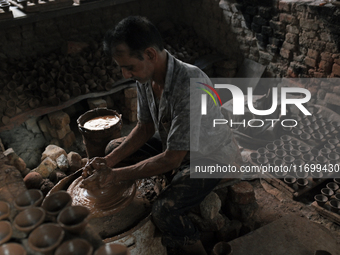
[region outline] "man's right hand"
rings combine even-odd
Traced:
[[[91,159],[90,159],[83,168],[82,177],[85,179],[91,175],[93,174],[94,170],[98,171],[99,172],[102,167],[106,166],[106,159],[103,157],[95,157]]]

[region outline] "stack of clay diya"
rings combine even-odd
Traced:
[[[314,200],[317,202],[318,206],[322,207],[326,209],[335,213],[340,214],[340,178],[335,178],[334,177],[333,182],[326,183],[328,184],[320,190],[321,193],[314,196]]]
[[[92,236],[87,226],[90,213],[86,207],[80,206],[71,206],[72,200],[71,196],[65,191],[58,191],[45,198],[40,190],[30,189],[18,195],[12,204],[0,200],[0,255],[11,254],[15,255],[38,254],[56,254],[91,255],[95,250],[101,252],[103,244],[100,237]],[[123,247],[116,247],[117,250],[127,248]],[[106,253],[94,253],[97,254],[104,254]]]
[[[296,120],[297,124],[295,127],[283,127],[284,131],[288,132],[290,136],[292,136],[300,140],[309,144],[316,146],[323,144],[331,139],[337,138],[338,134],[338,130],[339,124],[337,121],[333,121],[329,118],[323,117],[322,113],[317,113],[318,109],[314,107],[309,107],[308,109],[312,114],[311,116],[307,116],[303,114],[301,115],[292,115],[291,118]]]
[[[271,165],[272,167],[276,167],[277,171],[271,173],[272,177],[283,179],[285,183],[294,189],[302,189],[308,186],[311,182],[318,182],[323,178],[329,178],[337,172],[340,172],[340,156],[339,139],[329,139],[322,149],[318,149],[314,148],[289,135],[284,135],[263,147],[259,148],[257,151],[250,154],[252,162],[258,165]]]

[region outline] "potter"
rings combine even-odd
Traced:
[[[136,80],[138,98],[137,125],[128,136],[110,142],[106,157],[95,157],[90,160],[83,170],[81,187],[94,191],[98,187],[113,187],[132,181],[159,175],[167,175],[168,185],[153,203],[152,208],[153,222],[161,232],[163,245],[170,247],[179,247],[189,254],[207,254],[200,240],[200,234],[198,230],[186,214],[191,208],[199,204],[219,183],[221,179],[190,178],[190,154],[194,153],[199,160],[210,159],[213,163],[232,164],[241,157],[237,145],[230,129],[227,125],[221,125],[212,132],[206,133],[203,127],[206,116],[202,117],[197,104],[197,118],[193,118],[197,125],[197,136],[190,137],[191,110],[190,105],[190,78],[199,78],[212,85],[208,77],[198,68],[178,60],[168,52],[164,48],[161,36],[155,26],[145,18],[134,16],[125,19],[118,23],[114,30],[108,31],[104,39],[104,50],[120,67],[124,78]],[[144,145],[153,140],[163,148],[151,156],[134,164],[122,167],[118,166],[120,162],[134,153]],[[223,118],[220,108],[214,106],[213,100],[207,100],[207,110],[212,117]],[[215,151],[205,149],[205,138],[214,141]]]

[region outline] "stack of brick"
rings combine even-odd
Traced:
[[[121,105],[122,117],[126,119],[130,122],[134,122],[137,121],[137,91],[135,87],[131,87],[133,88],[128,88],[124,90],[124,101],[122,107]]]
[[[70,119],[69,115],[62,111],[58,111],[49,114],[39,121],[39,126],[41,130],[49,141],[51,137],[55,139],[51,139],[57,144],[59,144],[65,148],[68,148],[72,146],[76,139],[74,133],[71,129],[69,125],[70,121]]]

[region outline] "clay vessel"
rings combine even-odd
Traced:
[[[43,198],[43,194],[40,190],[36,189],[31,189],[24,192],[17,196],[17,197],[14,201],[14,206],[17,210],[21,211],[33,206],[40,206],[42,202]]]
[[[300,138],[301,140],[306,142],[307,141],[311,139],[311,135],[306,133],[302,133],[300,136]]]
[[[264,156],[266,152],[267,154],[268,150],[265,148],[263,147],[259,148],[257,151],[260,155]]]
[[[308,154],[304,154],[302,157],[302,160],[308,163],[309,162],[313,160],[314,158],[314,156],[310,153],[306,153]]]
[[[57,221],[60,226],[65,230],[71,233],[75,234],[79,234],[83,232],[85,228],[88,223],[88,218],[90,214],[90,212],[86,207],[77,205],[79,206],[70,206],[62,210],[58,216]]]
[[[326,187],[334,191],[334,192],[339,189],[339,185],[338,184],[334,182],[331,182],[327,184]]]
[[[97,249],[94,255],[129,255],[130,253],[127,247],[123,245],[114,243],[109,243],[111,244],[106,244]]]
[[[83,239],[79,238],[75,238],[75,239],[70,240],[63,243],[58,247],[54,254],[55,255],[92,255],[93,251],[93,248],[89,242]]]
[[[296,180],[298,187],[299,188],[301,189],[304,188],[308,185],[308,180],[306,179],[297,179],[297,182]]]
[[[321,191],[322,194],[328,197],[331,197],[334,193],[334,191],[328,188],[322,188]]]
[[[331,160],[339,160],[340,156],[336,153],[332,153],[334,152],[328,154],[328,159]]]
[[[261,155],[257,152],[252,152],[251,154],[250,152],[250,157],[253,162],[257,162],[257,160],[260,156]]]
[[[299,140],[295,139],[291,139],[293,140],[290,140],[289,144],[290,144],[295,148],[293,149],[297,149],[300,145],[301,144]]]
[[[268,159],[269,163],[273,163],[276,157],[275,153],[271,152],[269,152],[265,154],[265,157]]]
[[[28,244],[31,249],[36,252],[39,252],[43,254],[48,255],[53,254],[54,250],[59,246],[62,241],[64,237],[64,231],[59,225],[51,223],[47,223],[42,225],[41,225],[37,228],[29,235],[28,240]]]
[[[336,193],[338,194],[335,194],[335,199],[339,201],[340,201],[340,193]]]
[[[283,149],[288,153],[294,149],[294,147],[290,144],[286,144],[282,146],[282,150]]]
[[[221,241],[223,242],[218,242],[214,247],[213,246],[212,255],[229,255],[233,254],[232,248],[229,243],[225,242]]]
[[[57,216],[60,212],[62,210],[68,206],[70,206],[72,202],[72,199],[70,195],[65,191],[61,190],[57,192],[56,192],[45,198],[44,202],[43,200],[42,208],[44,208],[46,212],[46,214],[50,216],[57,217]]]
[[[292,137],[288,135],[284,135],[279,138],[286,144],[289,143],[292,138]]]
[[[314,171],[310,173],[312,174],[311,175],[314,181],[318,181],[319,179],[323,177],[323,173],[321,172]],[[317,164],[315,163],[310,163],[313,164]]]
[[[12,227],[10,222],[8,221],[0,221],[0,245],[8,241],[12,236]]]
[[[0,201],[0,220],[8,219],[8,218],[10,214],[10,207],[9,203],[8,203],[4,201]]]
[[[287,175],[284,179],[284,182],[289,186],[294,186],[292,185],[296,182],[296,178],[292,176]]]
[[[31,207],[19,213],[15,218],[13,224],[18,230],[28,234],[29,233],[44,222],[46,214],[44,210],[40,207]]]
[[[260,165],[263,165],[268,163],[268,159],[266,157],[262,156],[257,159],[257,163]]]
[[[293,149],[293,150],[289,152],[289,154],[297,159],[301,157],[302,153],[296,149]]]
[[[27,253],[23,246],[17,243],[7,243],[0,246],[0,255],[26,255]]]
[[[274,142],[273,142],[277,147],[278,149],[282,147],[284,143],[283,141],[278,139],[279,140],[274,140]]]
[[[330,203],[331,211],[337,213],[338,213],[340,209],[340,201],[336,200],[337,199],[332,199],[331,201],[330,199]]]
[[[266,149],[270,152],[274,152],[277,148],[278,147],[274,144],[272,143],[270,143],[266,145]]]
[[[319,206],[323,207],[328,200],[328,197],[322,194],[318,194],[314,196],[314,200],[316,201]]]
[[[275,153],[277,157],[282,159],[283,158],[287,155],[286,151],[282,149],[277,149],[275,152]]]
[[[302,146],[304,145],[300,146],[299,145],[298,150],[302,153],[307,153],[312,149],[308,146]]]

